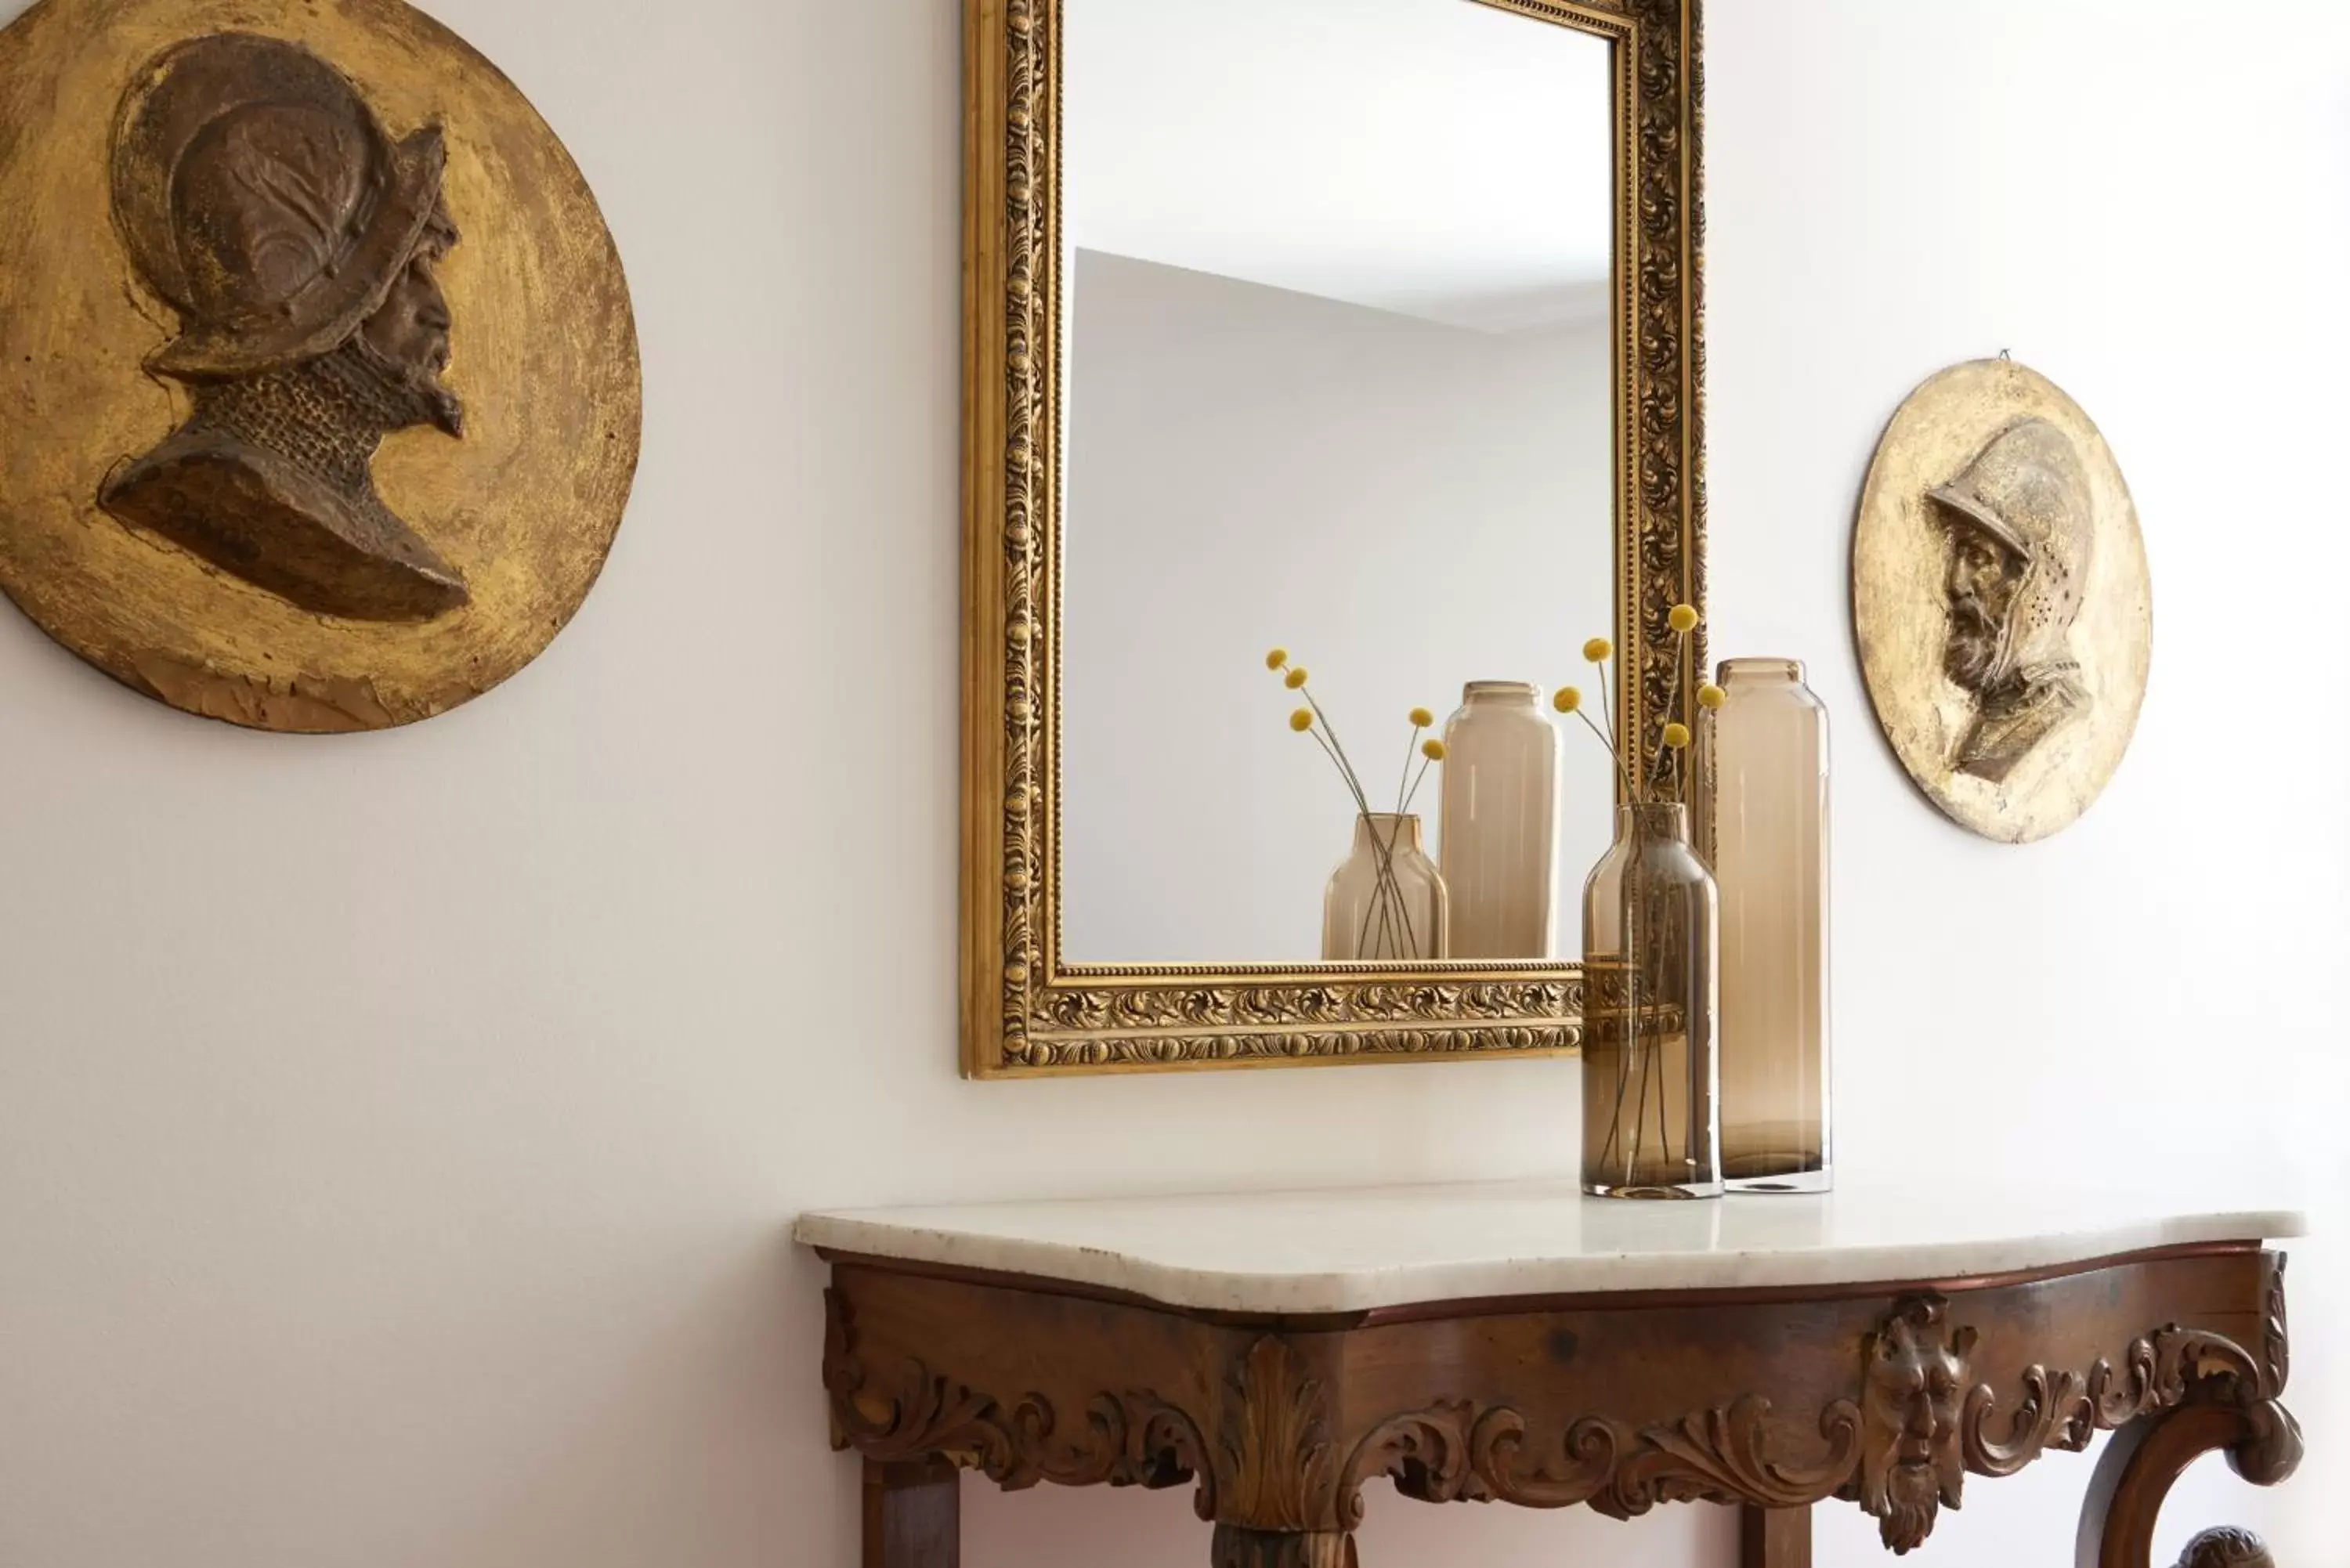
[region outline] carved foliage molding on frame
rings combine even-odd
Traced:
[[[1575,966],[1540,966],[1526,977],[1428,983],[1409,974],[1073,968],[1061,963],[1058,922],[1058,495],[1061,421],[1053,378],[1059,357],[1059,0],[971,0],[973,138],[967,566],[965,1067],[979,1075],[1503,1054],[1574,1049],[1582,1043]],[[1623,691],[1625,732],[1647,733],[1698,684],[1674,673],[1680,644],[1665,621],[1675,602],[1704,603],[1700,0],[1483,0],[1498,8],[1609,33],[1625,50],[1627,197],[1618,213],[1619,246],[1630,255],[1621,374],[1622,638],[1639,675]],[[1687,655],[1702,665],[1701,638]]]

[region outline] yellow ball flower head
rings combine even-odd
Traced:
[[[1700,622],[1699,614],[1693,607],[1686,604],[1676,604],[1669,612],[1668,624],[1675,633],[1686,634],[1695,629]]]
[[[1685,747],[1690,742],[1690,732],[1687,726],[1678,722],[1668,722],[1664,727],[1661,738],[1665,748],[1677,751]]]
[[[1293,731],[1301,733],[1310,731],[1314,727],[1315,716],[1310,708],[1299,708],[1290,716],[1289,724]]]
[[[1285,649],[1276,647],[1269,651],[1265,657],[1267,670],[1277,671],[1284,668],[1288,664],[1289,653]]]
[[[1558,690],[1553,699],[1553,705],[1557,711],[1563,714],[1572,714],[1579,711],[1582,701],[1582,695],[1576,687],[1567,686]]]
[[[1587,661],[1596,664],[1603,662],[1611,657],[1613,650],[1612,643],[1607,638],[1593,638],[1584,645],[1583,653]]]
[[[1447,753],[1447,748],[1442,741],[1431,738],[1423,743],[1421,751],[1430,763],[1440,763],[1445,760]]]
[[[1432,712],[1425,708],[1416,707],[1409,711],[1409,720],[1416,729],[1425,729],[1432,726],[1435,721]]]
[[[1284,684],[1288,689],[1298,690],[1305,686],[1309,678],[1307,670],[1303,667],[1296,667],[1289,670],[1284,678]]]
[[[1710,711],[1720,711],[1726,703],[1726,692],[1717,685],[1709,683],[1700,687],[1696,694],[1696,700],[1700,706]]]

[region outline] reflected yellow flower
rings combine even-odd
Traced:
[[[1299,708],[1290,717],[1289,723],[1294,732],[1303,733],[1312,729],[1315,722],[1314,712],[1309,708]]]
[[[1668,722],[1664,727],[1661,738],[1663,745],[1668,749],[1679,750],[1687,746],[1690,740],[1690,733],[1687,726],[1678,722]]]
[[[1443,742],[1432,738],[1423,743],[1421,750],[1424,755],[1432,763],[1440,763],[1445,760],[1447,750]]]
[[[1694,607],[1686,604],[1677,604],[1669,612],[1668,624],[1674,632],[1684,634],[1692,631],[1699,625],[1700,618]]]
[[[1607,638],[1593,638],[1584,645],[1583,653],[1586,660],[1596,664],[1603,662],[1612,656],[1613,649],[1612,643]]]
[[[1425,729],[1432,726],[1435,721],[1431,711],[1422,707],[1415,707],[1409,714],[1409,721],[1416,729]]]
[[[1284,678],[1284,683],[1288,689],[1295,690],[1302,689],[1308,681],[1308,672],[1303,666],[1290,669]]]
[[[1582,695],[1576,687],[1567,686],[1558,690],[1553,698],[1553,705],[1557,711],[1563,714],[1572,714],[1579,710],[1582,701]]]
[[[1726,701],[1726,694],[1722,689],[1716,685],[1709,683],[1700,687],[1696,693],[1696,700],[1700,706],[1711,711],[1717,711],[1722,708]]]
[[[1269,651],[1265,657],[1266,667],[1271,670],[1280,670],[1288,663],[1289,654],[1285,649],[1276,647]]]

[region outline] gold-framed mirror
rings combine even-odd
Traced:
[[[1704,605],[1700,15],[1690,0],[967,0],[962,969],[964,1071],[977,1077],[1517,1055],[1575,1050],[1582,1037],[1577,889],[1607,844],[1616,773],[1586,734],[1562,737],[1548,934],[1464,957],[1439,945],[1444,916],[1397,914],[1411,939],[1349,946],[1334,866],[1366,820],[1387,823],[1388,887],[1399,831],[1436,811],[1444,769],[1395,817],[1367,801],[1409,791],[1419,732],[1404,717],[1499,681],[1507,702],[1589,674],[1580,646],[1611,626],[1625,674],[1608,698],[1620,733],[1642,737],[1685,712],[1704,649],[1667,627],[1674,604]],[[1324,736],[1359,735],[1364,790],[1343,794]],[[1276,644],[1315,672],[1302,694],[1266,667]],[[1303,732],[1286,722],[1297,696],[1319,697]]]

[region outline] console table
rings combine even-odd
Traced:
[[[1366,1484],[1387,1477],[1404,1496],[1641,1514],[1661,1501],[1738,1504],[1744,1568],[1799,1568],[1810,1560],[1810,1506],[1840,1498],[1875,1516],[1892,1552],[1918,1548],[1966,1485],[2117,1429],[2090,1480],[2075,1549],[2080,1568],[2148,1568],[2161,1499],[2193,1459],[2220,1449],[2247,1480],[2273,1485],[2295,1468],[2301,1434],[2279,1399],[2288,1371],[2283,1256],[2262,1243],[2302,1233],[2298,1214],[2167,1205],[2134,1196],[1959,1186],[1663,1204],[1584,1199],[1571,1185],[1497,1184],[1316,1193],[1031,1203],[807,1214],[795,1233],[831,1262],[823,1372],[837,1444],[865,1457],[865,1568],[953,1568],[958,1557],[958,1467],[977,1468],[1002,1485],[1194,1485],[1214,1568],[1352,1568]],[[2248,1532],[2219,1529],[2196,1538],[2186,1568],[2265,1568],[2270,1555]]]

